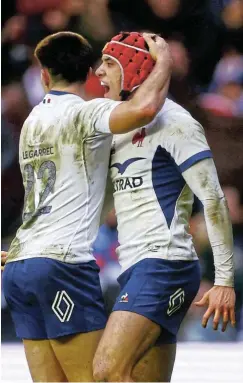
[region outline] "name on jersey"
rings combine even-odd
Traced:
[[[33,150],[25,151],[21,154],[23,154],[23,159],[26,159],[31,158],[44,156],[49,155],[53,155],[54,153],[54,148],[52,145],[51,147],[41,148]]]
[[[143,183],[143,181],[142,177],[124,177],[126,178],[122,178],[115,181],[114,185],[114,189],[115,191],[119,191],[128,189],[132,189],[140,187]]]

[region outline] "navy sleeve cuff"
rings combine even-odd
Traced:
[[[204,150],[204,151],[197,153],[186,160],[180,165],[179,166],[181,172],[183,172],[185,171],[193,165],[198,162],[206,158],[212,158],[213,156],[211,150]]]

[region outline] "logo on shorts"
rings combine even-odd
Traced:
[[[74,304],[72,300],[66,292],[66,291],[62,290],[64,291],[58,291],[55,297],[54,301],[52,305],[52,309],[55,314],[61,322],[69,321],[74,307]],[[62,310],[60,306],[61,306],[61,304],[66,306],[66,307],[65,311]]]
[[[122,295],[119,302],[123,303],[127,303],[128,301],[128,293],[124,293],[126,294]]]
[[[167,310],[167,315],[170,316],[178,310],[179,310],[184,302],[185,298],[185,293],[183,289],[179,288],[175,293],[170,296],[168,309]]]

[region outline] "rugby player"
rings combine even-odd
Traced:
[[[25,199],[23,213],[23,222],[10,246],[3,274],[3,289],[15,325],[17,336],[22,339],[32,379],[39,382],[93,381],[92,364],[94,353],[106,323],[106,319],[97,266],[92,253],[92,244],[97,234],[102,206],[107,175],[112,133],[118,134],[125,133],[151,122],[165,101],[171,73],[171,59],[167,45],[162,38],[156,37],[152,47],[157,61],[150,69],[151,73],[138,91],[133,99],[123,102],[117,102],[107,99],[97,99],[86,102],[81,98],[83,94],[83,85],[89,73],[92,62],[92,48],[82,36],[71,32],[61,32],[47,37],[38,44],[35,50],[35,55],[41,67],[41,78],[46,94],[42,102],[34,108],[24,123],[21,133],[19,149],[19,157],[25,192]],[[152,41],[152,37],[147,35],[148,42]],[[3,253],[3,264],[7,256]]]
[[[232,229],[226,201],[219,182],[211,151],[208,145],[203,128],[187,111],[173,101],[167,99],[161,110],[150,124],[122,136],[114,135],[111,152],[110,173],[114,187],[114,199],[118,225],[119,242],[118,257],[123,270],[118,279],[121,290],[108,321],[94,359],[94,378],[98,381],[170,381],[176,352],[176,337],[181,323],[198,290],[200,282],[200,273],[198,259],[189,230],[189,222],[192,210],[194,193],[203,204],[209,239],[213,250],[215,270],[215,285],[196,305],[208,307],[201,324],[206,327],[209,317],[214,314],[213,329],[217,329],[221,318],[224,332],[228,322],[235,326],[234,306],[235,302],[233,261],[233,248]],[[103,62],[96,72],[105,88],[105,97],[115,100],[135,97],[147,69],[149,54],[143,36],[137,33],[121,33],[113,38],[104,48],[102,58]]]

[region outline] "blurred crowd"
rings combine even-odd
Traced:
[[[174,65],[169,93],[169,97],[188,109],[191,113],[203,126],[217,166],[219,177],[227,199],[234,232],[235,270],[235,284],[237,299],[237,329],[230,329],[224,334],[201,328],[200,323],[202,312],[192,305],[179,334],[179,340],[233,341],[243,339],[243,0],[7,0],[2,11],[2,132],[2,249],[7,250],[10,242],[21,222],[21,217],[24,192],[18,162],[18,143],[21,127],[30,110],[42,99],[44,94],[41,86],[39,68],[33,56],[33,51],[37,43],[48,34],[68,30],[80,33],[88,39],[94,48],[94,69],[98,66],[102,47],[112,36],[120,31],[151,31],[161,34],[170,45]],[[115,212],[112,211],[101,228],[94,246],[95,255],[101,270],[101,280],[108,310],[110,310],[118,291],[116,279],[119,273],[116,251],[118,243]],[[213,258],[206,230],[201,203],[196,199],[190,226],[202,268],[202,281],[199,296],[212,286],[214,278]],[[2,340],[16,340],[11,320],[4,299],[2,299]],[[93,73],[85,85],[85,99],[103,96],[103,90]]]

